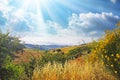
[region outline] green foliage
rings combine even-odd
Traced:
[[[24,71],[27,79],[25,80],[32,80],[32,78],[33,72],[35,68],[37,63],[37,59],[33,57],[31,57],[29,62],[27,63],[23,63],[22,66],[23,66],[25,70]]]
[[[5,80],[19,80],[20,79],[22,74],[23,74],[24,70],[24,67],[20,66],[21,65],[16,65],[10,61],[12,60],[10,56],[7,56],[5,60],[4,59],[4,64],[0,69],[0,79]]]
[[[13,37],[9,36],[9,33],[4,34],[3,35],[1,31],[0,33],[0,53],[2,53],[6,54],[10,56],[13,56],[13,52],[16,52],[23,49],[24,47],[21,43],[20,45],[20,41],[17,37]]]
[[[87,54],[90,53],[91,49],[90,46],[86,45],[85,46],[79,47],[69,51],[68,54],[68,56],[72,59],[79,57],[85,54],[86,52]]]
[[[51,62],[51,63],[56,62],[64,63],[67,59],[67,56],[59,53],[52,54],[48,53],[44,55],[41,59],[41,61],[46,63]]]
[[[13,64],[12,61],[14,57],[14,52],[19,51],[19,49],[22,44],[20,44],[20,40],[18,38],[9,36],[9,33],[3,34],[1,31],[0,34],[0,80],[18,80],[22,74],[24,70],[25,69],[21,66]],[[22,47],[23,49],[23,46]]]

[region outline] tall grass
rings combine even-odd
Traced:
[[[83,64],[76,62],[71,63],[67,62],[63,65],[65,66],[61,65],[63,64],[57,63],[52,64],[50,63],[47,64],[42,68],[37,67],[34,71],[33,76],[33,80],[116,80],[116,78],[109,73],[111,72],[106,71],[106,70],[102,65],[97,62],[93,63],[95,64],[90,63],[87,61],[86,60],[85,64]]]

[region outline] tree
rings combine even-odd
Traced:
[[[2,34],[4,33],[0,32],[0,80],[9,80],[10,77],[13,76],[11,77],[16,77],[17,78],[21,72],[19,73],[15,73],[18,72],[21,70],[22,72],[23,69],[18,66],[14,65],[12,62],[12,61],[14,57],[14,52],[16,52],[23,49],[24,47],[21,43],[20,45],[20,41],[17,37],[13,37],[9,36],[9,33]],[[7,74],[7,78],[6,76]]]

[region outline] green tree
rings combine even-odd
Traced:
[[[12,61],[14,57],[14,52],[21,50],[19,48],[23,49],[23,47],[21,43],[20,45],[20,40],[16,37],[12,37],[8,34],[10,33],[7,33],[3,34],[0,30],[0,80],[15,80],[13,79],[18,80],[20,74],[21,74],[23,69],[19,66],[12,63]]]

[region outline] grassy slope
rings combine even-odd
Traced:
[[[28,49],[24,49],[24,53],[23,54],[20,52],[16,54],[15,53],[15,58],[14,62],[16,63],[25,62],[29,62],[29,60],[31,57],[35,57],[36,58],[41,56],[44,52],[45,51],[36,50]],[[60,48],[62,51],[63,52],[66,54],[67,53],[71,50],[75,49],[76,48],[80,48],[86,45],[79,45],[77,46],[72,46],[61,48]],[[52,53],[52,50],[49,50],[50,53]]]
[[[69,60],[71,61],[65,63],[64,68],[63,65],[59,63],[55,63],[51,65],[51,63],[46,64],[41,70],[39,67],[36,67],[36,68],[33,73],[33,80],[117,80],[115,76],[113,76],[109,71],[108,72],[102,64],[101,66],[101,62],[98,61],[97,63],[97,61],[93,63],[89,62],[90,61],[85,59],[86,56],[83,56],[79,57],[73,60]],[[68,53],[70,49],[71,50],[72,50],[76,48],[82,48],[87,46],[89,45],[81,45],[79,46],[74,46],[62,48],[61,49],[64,53]]]
[[[78,63],[74,62],[72,63],[66,62],[63,68],[62,64],[59,63],[55,63],[51,65],[49,62],[47,65],[46,65],[41,69],[39,69],[39,67],[34,70],[33,79],[34,80],[116,80],[116,78],[107,71],[106,71],[102,65],[97,62],[93,64],[88,62],[86,62],[83,64],[80,63],[82,62],[76,62]]]
[[[19,51],[16,55],[15,53],[15,57],[14,62],[17,63],[25,62],[29,62],[29,61],[31,57],[35,57],[35,58],[39,57],[44,53],[42,51],[29,49],[24,49],[24,53],[23,54],[20,52]]]
[[[49,63],[45,65],[42,69],[40,69],[36,67],[33,73],[34,73],[33,76],[33,80],[116,80],[116,78],[110,74],[110,73],[106,71],[102,65],[97,62],[93,64],[85,60],[83,56],[81,57],[79,57],[73,60],[71,60],[68,62],[66,62],[64,67],[62,67],[62,64],[55,63],[52,65]],[[23,55],[21,53],[17,54],[16,53],[16,57],[14,61],[16,63],[20,63],[21,61],[26,62],[28,62],[31,56],[32,57],[36,57],[36,58],[42,55],[43,53],[42,51],[27,49],[25,49],[25,51]],[[64,53],[68,53],[70,49],[71,50],[72,50],[76,48],[80,48],[88,45],[80,45],[78,46],[73,46],[62,48],[61,49]],[[51,53],[51,50],[50,51]]]
[[[78,47],[80,46],[71,46],[62,48],[61,49],[64,53],[68,53],[69,51]]]

